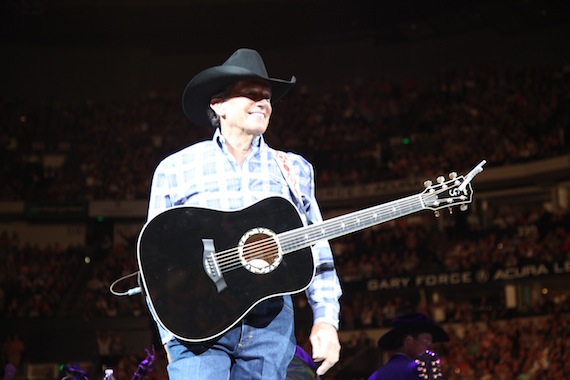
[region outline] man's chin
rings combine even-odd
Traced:
[[[265,124],[261,125],[253,125],[249,126],[248,130],[251,134],[258,135],[262,135],[266,131],[268,126]]]

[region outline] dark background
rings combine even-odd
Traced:
[[[179,92],[196,72],[216,62],[222,62],[238,47],[252,47],[262,52],[272,76],[285,77],[296,75],[300,82],[318,85],[337,84],[356,75],[373,75],[394,80],[413,77],[419,79],[448,67],[461,67],[492,63],[513,65],[531,63],[547,64],[568,61],[570,50],[567,46],[570,33],[570,3],[564,0],[444,0],[440,1],[304,0],[99,0],[3,0],[0,7],[0,45],[4,53],[0,66],[2,84],[0,92],[7,96],[16,95],[78,98],[99,97],[104,98],[136,96],[150,90]]]

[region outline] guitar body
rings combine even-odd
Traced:
[[[302,223],[296,208],[287,199],[275,197],[265,199],[247,208],[231,212],[184,206],[170,208],[155,217],[145,225],[139,237],[138,248],[138,259],[143,288],[148,296],[152,311],[162,325],[180,339],[191,342],[200,342],[214,339],[227,331],[243,318],[256,305],[268,298],[300,292],[308,286],[314,276],[314,264],[310,248],[306,248],[281,256],[279,264],[265,273],[251,272],[237,257],[238,253],[235,249],[246,232],[260,229],[278,233],[302,227]],[[204,262],[208,246],[219,252],[228,251],[220,258],[219,263],[232,262],[231,270],[222,273],[222,285],[216,283],[207,272]]]

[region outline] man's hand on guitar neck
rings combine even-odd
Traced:
[[[309,339],[312,345],[312,355],[313,359],[317,364],[321,362],[317,370],[317,375],[322,375],[338,362],[341,348],[336,328],[330,324],[325,322],[319,322],[313,325]]]

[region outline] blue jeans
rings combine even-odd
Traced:
[[[260,379],[285,380],[287,367],[293,357],[296,345],[294,333],[294,319],[292,301],[290,295],[264,301],[258,305],[237,325],[215,341],[196,344],[180,341],[175,338],[168,342],[166,346],[171,360],[167,367],[170,380],[195,380],[203,379],[212,380],[245,379],[249,380]]]

